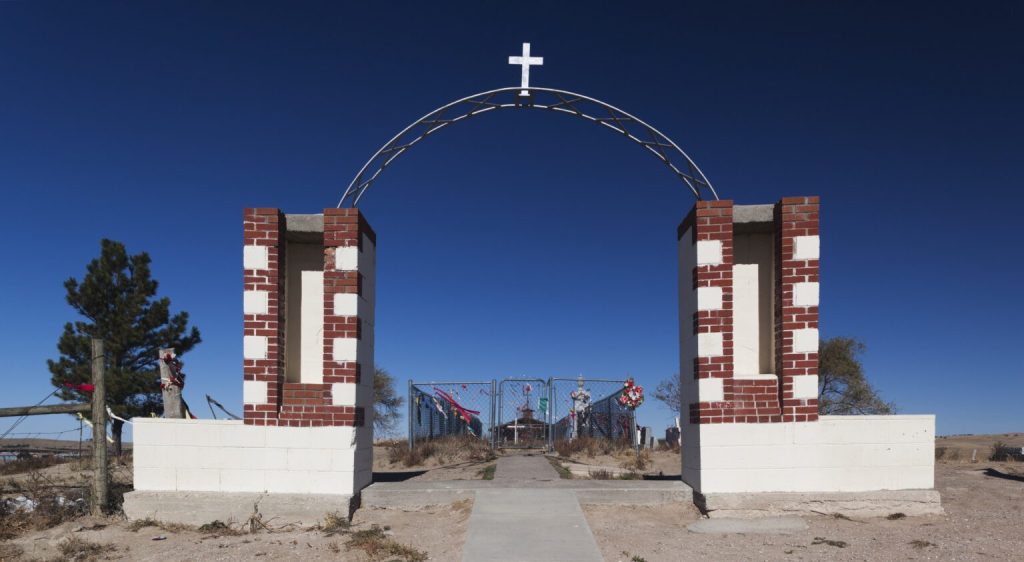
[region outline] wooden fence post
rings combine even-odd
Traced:
[[[105,376],[105,366],[104,343],[102,339],[92,338],[92,383],[94,387],[92,399],[93,447],[93,475],[91,501],[91,514],[96,515],[102,515],[108,501],[108,475],[106,431]]]
[[[175,351],[173,348],[159,349],[159,363],[162,391],[163,411],[162,418],[181,419],[185,418],[182,397],[182,388],[172,383],[173,377],[172,369],[164,359],[167,356],[175,357]]]

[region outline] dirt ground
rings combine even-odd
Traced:
[[[585,513],[606,560],[674,561],[679,560],[949,560],[1024,559],[1024,462],[970,462],[972,451],[977,450],[977,459],[986,459],[995,440],[1011,446],[1024,446],[1024,433],[994,436],[961,436],[936,439],[937,450],[945,449],[936,467],[936,487],[941,492],[946,515],[888,520],[884,518],[850,520],[827,517],[808,517],[809,530],[790,535],[704,535],[687,532],[686,525],[701,517],[691,504],[652,507],[584,506]],[[273,530],[244,533],[219,531],[209,532],[172,526],[149,526],[134,530],[130,523],[115,515],[105,518],[78,517],[45,530],[28,531],[0,543],[0,562],[75,559],[75,548],[62,552],[60,547],[98,545],[77,560],[221,560],[290,559],[362,561],[377,560],[418,560],[421,553],[431,560],[459,560],[472,505],[469,501],[419,510],[385,510],[364,508],[357,511],[350,528],[332,534],[320,529],[285,529],[271,523]],[[434,459],[428,459],[433,468],[390,465],[385,454],[375,451],[377,476],[404,478],[414,471],[416,479],[480,479],[480,470],[494,462],[460,460],[443,467]],[[83,481],[89,474],[69,462],[30,473],[0,476],[4,497],[14,497],[16,489],[53,484],[58,488]],[[643,473],[670,475],[679,473],[678,453],[655,452]],[[621,467],[627,459],[609,455],[575,459],[596,467]],[[366,549],[348,544],[377,525],[384,533]],[[114,469],[115,483],[130,484],[130,466],[120,466]],[[389,540],[413,550],[405,550],[385,543]],[[238,522],[231,522],[233,530],[242,527]]]
[[[347,544],[357,533],[379,525],[387,537],[405,546],[422,552],[432,560],[456,560],[460,557],[472,504],[469,500],[446,506],[437,506],[417,511],[366,509],[357,510],[350,529],[331,534],[322,530],[304,529],[249,533],[216,532],[206,533],[189,528],[148,526],[134,531],[124,519],[83,517],[44,531],[30,533],[13,540],[0,543],[0,561],[66,560],[72,557],[59,549],[72,538],[104,546],[110,550],[96,553],[94,557],[82,556],[81,560],[184,561],[206,560],[215,561],[283,560],[339,560],[355,562],[374,560],[416,560],[415,554],[410,557],[380,549],[372,556],[365,550]]]
[[[633,555],[650,562],[676,561],[684,559],[726,561],[769,560],[1024,560],[1024,463],[959,463],[941,462],[936,464],[936,486],[941,494],[945,515],[896,519],[878,518],[850,520],[822,516],[806,518],[810,529],[793,535],[714,535],[689,533],[685,526],[701,517],[699,512],[690,504],[652,507],[584,506],[584,511],[605,559],[629,561]]]

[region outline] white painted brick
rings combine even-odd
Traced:
[[[331,463],[331,450],[327,449],[289,449],[287,455],[288,470],[326,471],[330,469]]]
[[[162,491],[172,491],[177,490],[176,477],[177,473],[174,468],[164,467],[144,467],[136,466],[134,469],[133,485],[135,490]]]
[[[220,491],[220,470],[209,468],[177,468],[177,490],[182,491]]]
[[[268,340],[266,336],[244,336],[243,341],[243,357],[246,359],[262,360],[267,358]]]
[[[329,494],[348,495],[353,493],[353,472],[311,471],[308,474],[309,484],[311,491],[320,494]]]
[[[818,398],[818,375],[800,375],[793,377],[793,397],[797,399],[813,399]]]
[[[338,449],[336,450],[330,450],[331,459],[330,470],[334,471],[353,472],[355,467],[356,451],[353,449]]]
[[[146,418],[141,417],[133,419],[133,441],[136,443],[143,443],[159,445],[167,445],[174,444],[175,436],[175,424],[172,420],[161,418]]]
[[[249,448],[262,448],[266,446],[266,438],[267,426],[261,426],[247,425],[239,420],[230,425],[226,425],[217,429],[219,446],[233,446]],[[243,396],[245,395],[243,385]]]
[[[356,405],[356,383],[335,383],[331,385],[332,399],[332,404],[336,406],[352,406]]]
[[[266,270],[269,266],[269,259],[268,248],[265,246],[248,245],[244,246],[243,261],[243,265],[244,269],[261,270]]]
[[[192,424],[178,424],[176,428],[174,444],[178,446],[186,446],[206,448],[216,448],[220,446],[218,432],[214,430],[210,425],[203,423],[194,423]]]
[[[724,379],[718,378],[704,378],[698,380],[698,396],[700,402],[719,402],[724,400]]]
[[[335,251],[335,269],[338,271],[357,271],[359,268],[359,251],[357,247],[351,246],[346,247],[337,247]]]
[[[334,338],[333,341],[332,357],[333,361],[341,363],[344,362],[352,362],[357,360],[357,354],[358,340],[354,338]]]
[[[221,491],[226,492],[251,492],[262,491],[266,489],[265,478],[265,472],[262,470],[238,469],[221,469],[219,475],[221,486]]]
[[[723,308],[723,289],[720,287],[698,287],[696,292],[697,296],[697,309],[701,311],[714,310],[719,310]]]
[[[352,293],[337,293],[334,295],[333,308],[333,314],[339,316],[359,316],[359,311],[360,299],[359,295]]]
[[[722,242],[719,240],[701,240],[696,243],[696,247],[697,265],[719,265],[723,263],[723,257]]]
[[[723,334],[719,332],[701,333],[697,335],[697,339],[698,357],[714,357],[723,355]]]
[[[793,338],[792,351],[795,353],[815,353],[818,351],[819,339],[819,334],[817,328],[806,328],[793,331]]]
[[[267,447],[272,448],[280,448],[284,449],[293,448],[299,449],[306,448],[312,448],[314,441],[314,434],[309,430],[313,428],[295,427],[277,426],[275,427],[267,427]]]
[[[819,282],[801,282],[794,285],[793,302],[794,306],[819,306]]]
[[[812,236],[798,236],[794,238],[794,252],[793,259],[798,260],[815,260],[819,259],[820,253],[820,239],[818,235]]]
[[[264,481],[265,491],[269,493],[308,493],[312,491],[309,484],[308,471],[270,470],[264,471]]]
[[[243,306],[243,310],[244,314],[268,314],[268,291],[244,291]]]
[[[243,381],[243,403],[248,404],[268,404],[268,399],[267,381],[248,381]]]

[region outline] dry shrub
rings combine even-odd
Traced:
[[[24,552],[22,548],[16,545],[8,543],[0,543],[0,561],[15,560],[20,560]]]
[[[61,541],[58,546],[58,550],[63,556],[64,560],[81,562],[98,560],[101,555],[117,550],[112,544],[100,544],[77,537],[71,536]]]
[[[326,513],[320,528],[328,537],[341,532],[345,532],[349,529],[351,524],[348,518],[343,515],[339,512]]]
[[[657,446],[656,450],[660,452],[665,452],[680,453],[681,447],[679,441],[672,442],[672,443],[665,441],[660,441]]]
[[[989,456],[989,461],[1004,462],[1017,460],[1019,459],[1024,460],[1021,447],[1012,447],[1001,441],[996,441],[992,446],[991,453]]]
[[[615,478],[611,471],[600,469],[593,469],[588,471],[590,479],[597,480],[609,480]]]
[[[935,450],[935,460],[942,460],[945,456],[947,452],[947,447],[936,447]]]
[[[31,485],[25,495],[37,503],[32,511],[17,509],[0,500],[0,540],[9,540],[29,531],[35,531],[49,529],[67,521],[73,520],[85,513],[86,503],[71,501],[55,493],[53,489],[35,485]]]
[[[570,440],[556,441],[555,448],[559,456],[569,458],[585,456],[592,458],[598,455],[620,455],[634,451],[633,446],[629,440],[624,438],[614,440],[585,436],[581,436]]]
[[[232,528],[227,524],[219,520],[214,520],[214,521],[201,525],[197,530],[202,533],[218,536],[237,536],[245,533],[241,530]]]
[[[3,463],[0,463],[0,475],[13,475],[42,470],[49,467],[68,462],[67,459],[51,455],[45,456],[20,456],[15,460]]]
[[[348,547],[362,549],[372,560],[379,560],[383,559],[392,560],[396,559],[408,562],[425,562],[428,558],[427,553],[397,542],[386,535],[386,529],[373,524],[370,529],[354,532],[346,544]]]
[[[628,459],[627,459],[621,463],[622,468],[635,472],[641,471],[647,468],[651,462],[651,454],[649,449],[641,449],[640,454],[631,453]]]
[[[486,462],[496,458],[488,442],[471,435],[453,436],[417,442],[410,451],[407,442],[397,441],[388,446],[388,459],[393,464],[401,464],[407,467],[421,466],[432,457],[441,465],[451,464],[459,462]]]

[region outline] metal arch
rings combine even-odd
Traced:
[[[520,96],[521,87],[507,87],[475,94],[452,102],[432,111],[406,127],[378,150],[364,165],[353,179],[337,205],[341,207],[348,199],[355,208],[364,194],[380,175],[395,159],[424,138],[453,123],[497,109],[520,108],[542,109],[564,113],[583,118],[617,132],[645,148],[669,168],[700,201],[706,191],[717,201],[718,195],[710,182],[692,159],[673,141],[656,129],[633,115],[594,98],[559,89],[531,87],[529,96]],[[591,105],[604,112],[598,116],[586,112]],[[452,108],[460,108],[459,115],[452,117],[444,117]]]

